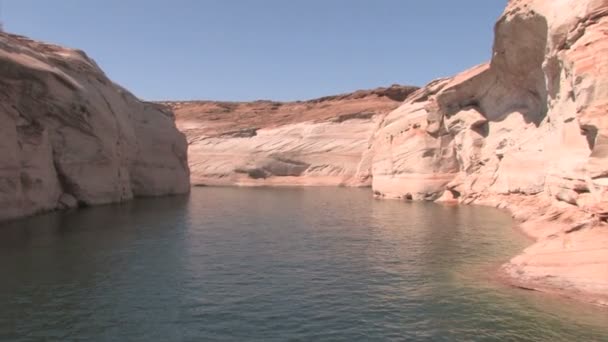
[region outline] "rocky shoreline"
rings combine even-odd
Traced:
[[[602,307],[608,307],[608,293],[605,289],[605,271],[606,263],[605,245],[607,236],[604,227],[587,221],[594,219],[578,211],[573,211],[562,208],[550,208],[551,204],[546,203],[547,207],[538,204],[538,198],[519,198],[520,202],[514,199],[478,201],[472,205],[490,206],[505,210],[511,214],[515,221],[513,228],[525,235],[531,241],[530,246],[506,263],[497,267],[497,280],[510,286],[568,298]],[[579,235],[570,235],[579,228],[585,233]],[[586,220],[590,225],[576,227]]]

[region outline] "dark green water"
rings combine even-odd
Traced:
[[[0,226],[0,341],[10,341],[608,341],[608,311],[531,292],[507,288],[489,281],[491,270],[526,246],[527,241],[512,229],[509,215],[493,209],[373,200],[369,191],[352,189],[254,189],[195,188],[190,197],[139,200],[125,205],[91,208],[80,211],[47,215]]]

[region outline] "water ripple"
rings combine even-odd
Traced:
[[[503,287],[489,282],[485,273],[523,248],[527,242],[511,230],[511,219],[504,213],[488,208],[460,207],[372,200],[368,191],[353,189],[195,189],[190,197],[142,200],[120,206],[108,206],[67,213],[56,213],[0,226],[0,341],[88,340],[97,341],[539,341],[608,341],[608,318],[605,311],[578,304]]]

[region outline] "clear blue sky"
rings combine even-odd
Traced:
[[[284,100],[304,99],[395,83],[422,85],[438,77],[448,76],[490,59],[493,25],[506,4],[506,0],[185,0],[0,0],[2,4],[2,18],[8,31],[84,50],[95,59],[111,78],[144,99],[202,99],[235,100],[269,99]]]

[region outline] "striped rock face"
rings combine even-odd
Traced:
[[[176,114],[178,128],[187,135],[189,143],[189,159],[193,185],[282,186],[371,186],[371,157],[369,153],[373,135],[384,115],[398,107],[403,99],[418,88],[401,86],[377,89],[321,98],[316,100],[283,103],[268,101],[244,102],[215,102],[211,101],[165,102]]]
[[[608,215],[608,0],[520,0],[511,1],[496,26],[493,59],[487,64],[481,65],[449,79],[437,80],[407,99],[404,104],[387,116],[380,126],[373,144],[373,185],[376,195],[381,197],[436,200],[495,205],[511,209],[527,233],[538,239],[538,243],[504,267],[505,272],[523,286],[544,290],[578,294],[596,302],[608,303],[608,228],[605,222]]]

